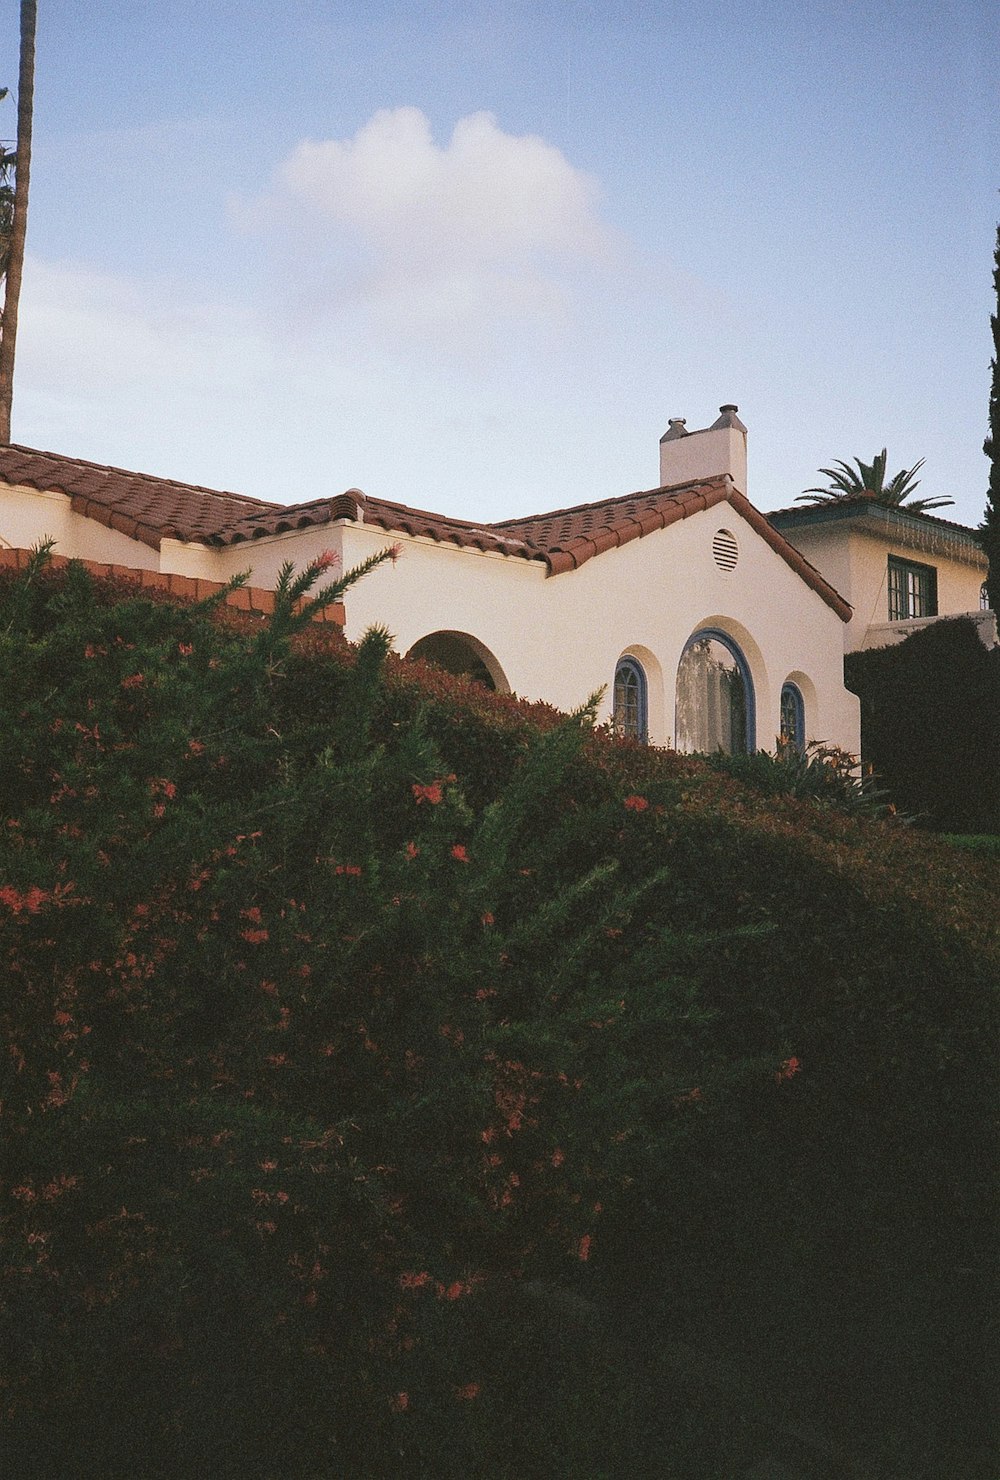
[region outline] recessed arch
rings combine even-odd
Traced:
[[[685,644],[677,670],[675,705],[675,744],[680,751],[751,753],[756,749],[756,704],[754,682],[746,655],[734,636],[720,627],[706,625],[697,629]]]
[[[481,641],[470,634],[451,630],[439,630],[426,635],[411,646],[405,656],[430,662],[450,673],[470,678],[499,693],[510,693],[510,685],[497,658]]]

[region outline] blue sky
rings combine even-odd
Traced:
[[[658,482],[657,442],[672,415],[703,427],[732,401],[749,427],[750,498],[764,509],[787,505],[832,460],[889,451],[890,472],[926,457],[920,494],[956,498],[945,516],[976,524],[985,503],[992,255],[1000,206],[1000,9],[993,0],[611,3],[333,3],[329,0],[160,0],[155,4],[40,0],[32,188],[12,435],[25,444],[293,503],[359,486],[370,494],[485,521],[620,494]],[[17,3],[0,5],[0,83],[16,84]],[[11,102],[0,109],[0,133],[14,134]]]

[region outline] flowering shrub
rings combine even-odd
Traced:
[[[951,884],[946,846],[920,861],[904,831],[785,797],[767,799],[701,764],[594,736],[586,713],[558,720],[414,679],[377,629],[355,651],[306,627],[311,604],[335,601],[353,575],[313,594],[324,564],[282,576],[272,622],[237,621],[217,603],[185,608],[44,567],[1,582],[0,950],[4,965],[0,1091],[6,1164],[0,1195],[0,1401],[14,1474],[581,1475],[648,1468],[651,1414],[623,1376],[618,1355],[544,1293],[658,1303],[680,1325],[766,1268],[808,1292],[901,1318],[948,1266],[974,1267],[989,1217],[981,1173],[990,1153],[992,1019],[984,1004],[998,964],[995,934],[980,915],[997,882],[992,858]],[[686,1475],[730,1473],[716,1413],[686,1452]],[[937,1354],[960,1332],[974,1395],[968,1302],[933,1329]]]

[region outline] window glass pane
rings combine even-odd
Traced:
[[[888,559],[888,614],[891,621],[933,616],[937,614],[937,593],[936,570],[932,567],[905,561],[891,555]]]
[[[677,747],[682,750],[713,752],[720,749],[728,753],[745,753],[747,746],[748,695],[741,666],[733,651],[719,639],[706,635],[693,641],[683,655],[678,671],[676,700],[677,718]]]
[[[782,740],[801,751],[805,749],[805,735],[804,706],[801,694],[796,686],[790,683],[783,686],[780,698],[780,735]]]
[[[639,664],[635,660],[629,659],[619,663],[615,676],[613,704],[613,727],[618,734],[645,741],[646,737],[646,702],[645,677]]]

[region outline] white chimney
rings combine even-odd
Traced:
[[[738,406],[726,403],[720,409],[720,416],[710,427],[688,432],[684,418],[671,418],[668,429],[660,441],[660,487],[667,487],[728,474],[739,491],[747,494],[747,429],[737,415]]]

